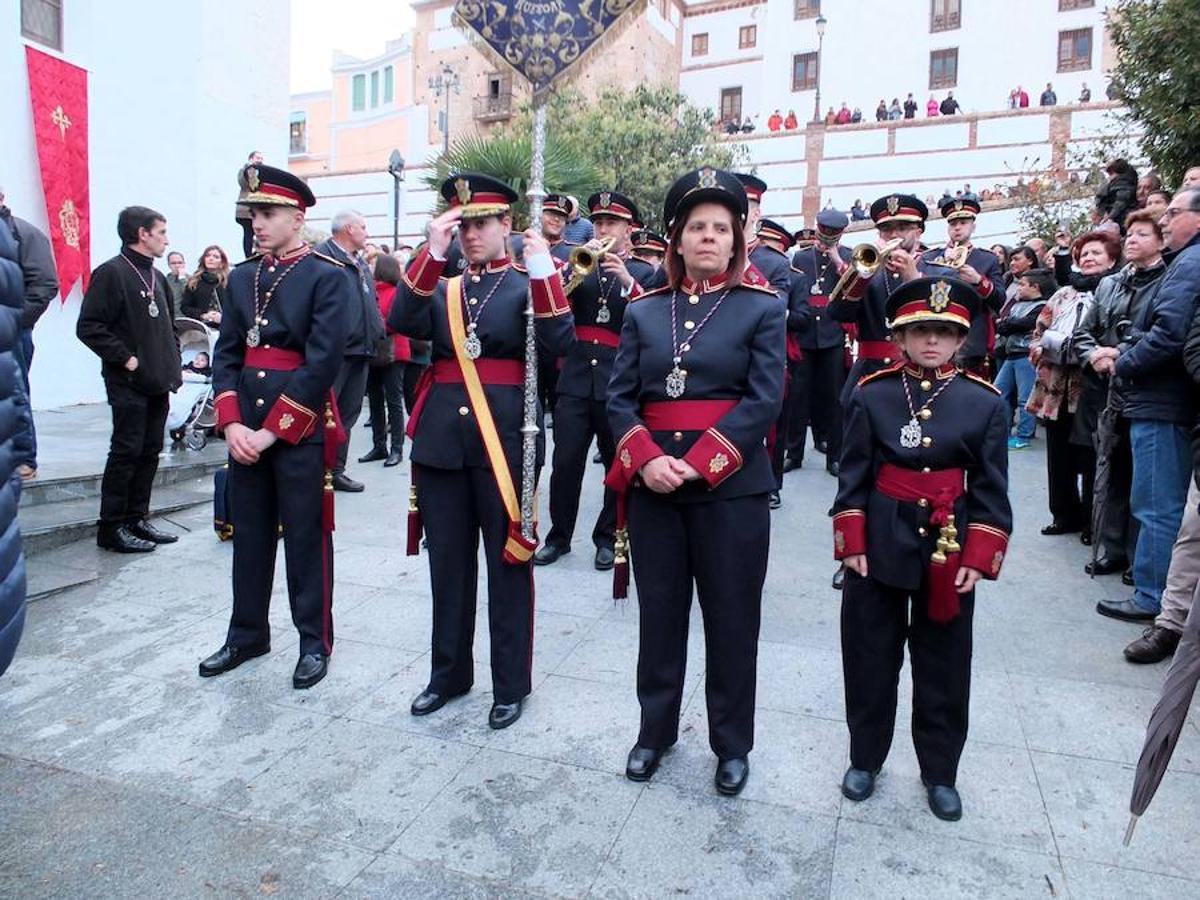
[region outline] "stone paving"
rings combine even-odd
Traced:
[[[983,587],[977,609],[972,726],[960,773],[965,819],[953,824],[937,821],[925,806],[907,726],[907,670],[902,677],[900,728],[875,798],[858,805],[842,799],[837,787],[848,756],[827,509],[834,487],[814,452],[807,468],[789,475],[774,530],[760,647],[757,737],[749,784],[736,800],[716,796],[706,735],[703,627],[694,620],[681,740],[651,783],[636,786],[621,775],[639,721],[633,679],[637,643],[636,604],[613,606],[608,575],[593,571],[585,526],[572,554],[539,574],[534,689],[521,722],[505,732],[491,732],[486,607],[476,629],[476,690],[432,717],[414,719],[407,706],[428,678],[429,585],[426,560],[403,555],[408,468],[351,467],[369,486],[364,495],[339,495],[335,615],[338,640],[329,678],[310,692],[293,692],[289,681],[297,649],[280,571],[273,604],[273,653],[217,680],[197,679],[196,662],[221,644],[227,619],[230,546],[216,542],[206,508],[173,519],[182,540],[145,558],[113,558],[83,543],[35,558],[33,568],[83,561],[100,566],[101,581],[34,603],[18,658],[0,682],[0,897],[284,896],[289,897],[659,897],[673,895],[737,897],[1181,897],[1197,891],[1200,733],[1189,723],[1158,798],[1129,849],[1121,847],[1132,769],[1166,667],[1134,668],[1119,653],[1138,630],[1095,615],[1094,601],[1122,591],[1115,577],[1092,582],[1081,571],[1089,552],[1072,537],[1044,538],[1044,461],[1040,441],[1011,461],[1017,530],[1002,582]],[[592,466],[581,521],[595,514],[601,471]]]

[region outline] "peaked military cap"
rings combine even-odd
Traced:
[[[284,206],[293,208],[306,209],[316,205],[316,198],[304,180],[289,171],[265,165],[252,164],[243,167],[244,179],[248,192],[245,197],[239,199],[238,203],[250,206]]]
[[[943,198],[939,205],[939,209],[944,219],[951,221],[959,219],[975,219],[981,210],[981,206],[978,200],[973,197]]]
[[[891,329],[923,322],[938,322],[956,325],[965,331],[970,328],[971,321],[978,311],[980,300],[974,288],[958,278],[922,277],[905,283],[894,290],[887,302],[886,313]]]
[[[844,213],[834,209],[827,209],[818,213],[816,221],[815,237],[829,244],[835,243],[837,239],[849,225],[849,217]]]
[[[802,249],[810,246],[817,240],[817,234],[815,229],[811,228],[801,228],[794,235],[797,247]]]
[[[778,223],[770,219],[762,218],[759,223],[758,237],[762,240],[770,240],[780,243],[784,250],[790,249],[795,242],[790,232]]]
[[[507,184],[491,176],[479,173],[463,172],[450,175],[442,184],[440,194],[446,200],[449,209],[461,208],[463,218],[479,218],[507,214],[519,195]]]
[[[571,203],[570,198],[566,195],[558,193],[550,193],[545,196],[543,203],[543,211],[553,212],[569,218],[571,210]]]
[[[668,230],[673,230],[678,222],[696,205],[702,202],[715,202],[725,206],[733,212],[739,223],[744,225],[748,212],[748,199],[740,180],[731,173],[710,167],[705,167],[683,175],[677,179],[668,191],[664,204],[664,221]]]
[[[665,255],[667,250],[667,241],[659,235],[646,229],[640,229],[632,233],[631,242],[634,250],[646,251]]]
[[[743,173],[734,173],[736,178],[741,182],[749,201],[760,202],[767,189],[766,182],[754,175]]]
[[[586,202],[591,216],[605,215],[617,218],[625,221],[634,222],[640,219],[637,207],[633,200],[625,195],[615,191],[602,191],[592,194]]]
[[[889,194],[876,200],[871,206],[870,213],[872,219],[876,226],[894,222],[913,222],[923,224],[928,216],[928,208],[919,198],[910,194]]]

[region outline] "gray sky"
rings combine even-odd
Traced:
[[[326,89],[331,85],[330,70],[334,49],[363,59],[383,53],[386,41],[398,38],[412,26],[413,12],[405,0],[310,0],[291,0],[291,65],[290,86],[293,93]]]

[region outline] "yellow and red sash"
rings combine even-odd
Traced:
[[[526,541],[521,532],[521,520],[520,505],[508,463],[475,361],[466,354],[465,343],[467,335],[462,298],[462,276],[454,276],[447,281],[446,304],[450,334],[457,362],[463,374],[463,381],[469,403],[473,411],[497,486],[509,520],[509,531],[504,550],[504,561],[520,566],[529,562],[537,545],[536,536],[533,541]]]

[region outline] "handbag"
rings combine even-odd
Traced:
[[[1094,301],[1093,295],[1089,292],[1079,292],[1071,304],[1061,308],[1057,311],[1051,324],[1041,336],[1042,361],[1062,366],[1079,364],[1074,354],[1073,337],[1085,313]]]
[[[393,339],[390,335],[385,334],[381,337],[377,338],[374,344],[374,354],[368,363],[372,367],[384,367],[391,364],[395,361],[395,353]]]

